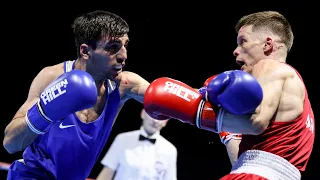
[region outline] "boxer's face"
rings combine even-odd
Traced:
[[[97,42],[97,46],[95,50],[89,48],[90,53],[89,56],[92,68],[96,70],[98,74],[101,74],[101,76],[105,76],[101,79],[105,79],[107,78],[113,80],[122,72],[122,68],[125,66],[125,62],[127,58],[127,50],[126,48],[129,41],[128,35],[127,34],[123,36],[116,38],[111,38],[107,37]]]
[[[264,41],[260,39],[258,35],[256,32],[252,32],[252,27],[251,25],[249,26],[244,26],[239,30],[237,38],[237,42],[238,46],[237,47],[234,51],[233,53],[236,58],[236,62],[241,66],[241,70],[251,73],[253,66],[260,60],[264,58]]]
[[[142,109],[141,116],[142,120],[143,118],[143,124],[142,124],[146,132],[150,135],[151,135],[157,132],[158,131],[159,131],[164,127],[165,127],[168,121],[169,120],[162,120],[160,121],[155,119],[151,117],[143,110]]]

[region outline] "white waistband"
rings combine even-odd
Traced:
[[[255,174],[266,178],[270,180],[301,180],[301,175],[299,170],[289,162],[283,158],[277,155],[268,152],[257,150],[249,150],[241,154],[236,164],[233,165],[231,172],[231,174],[240,173],[244,173]]]

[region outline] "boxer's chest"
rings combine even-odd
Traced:
[[[111,92],[113,92],[115,85],[109,84],[108,84],[101,86],[101,88],[99,90],[97,100],[95,105],[91,108],[80,111],[76,113],[76,114],[81,122],[85,123],[89,123],[93,122],[99,118],[103,111],[109,96]],[[121,97],[121,92],[120,95]]]

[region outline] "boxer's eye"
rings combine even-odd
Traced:
[[[107,51],[108,51],[112,54],[116,54],[121,48],[123,46],[121,42],[122,41],[116,40],[112,40],[114,41],[111,41],[105,45],[104,49]]]

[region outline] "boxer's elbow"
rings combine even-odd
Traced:
[[[12,148],[9,148],[11,147],[7,144],[5,144],[4,147],[9,154],[13,154],[17,152],[18,152],[18,151]]]
[[[252,126],[252,135],[258,135],[262,134],[265,130],[266,128],[263,123],[258,122],[254,122]]]
[[[3,140],[3,146],[6,150],[8,153],[12,154],[19,151],[18,148],[15,147],[12,142],[11,139],[5,136]]]
[[[19,151],[21,151],[21,149],[19,145],[18,147],[16,142],[14,142],[14,138],[10,135],[10,131],[6,128],[4,137],[3,142],[3,146],[6,150],[7,152],[11,154],[15,153]]]
[[[266,119],[258,115],[256,116],[252,116],[252,134],[255,135],[259,135],[263,133],[267,128],[269,123],[269,121],[266,121]]]

